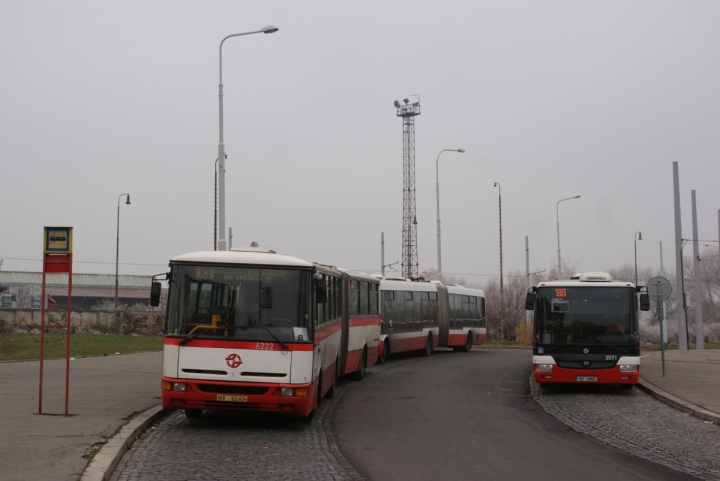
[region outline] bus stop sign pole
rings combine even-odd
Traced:
[[[666,278],[658,276],[651,279],[647,282],[648,293],[650,297],[658,306],[662,306],[662,303],[669,299],[672,292],[672,287],[670,283]],[[660,329],[661,333],[661,340],[662,374],[665,378],[665,369],[664,336],[663,321],[664,313],[662,307],[660,307],[659,312]]]
[[[44,353],[44,337],[46,328],[66,329],[66,362],[65,385],[65,408],[64,412],[67,416],[69,409],[69,378],[70,356],[71,310],[72,275],[72,247],[73,227],[44,227],[43,258],[42,292],[41,303],[40,355],[39,392],[39,405],[38,414],[42,414]],[[68,273],[67,313],[66,324],[46,325],[45,319],[46,305],[46,273]]]

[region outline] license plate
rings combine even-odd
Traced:
[[[578,382],[597,382],[597,376],[575,376],[575,381]]]
[[[216,401],[231,402],[237,402],[244,403],[248,401],[248,400],[247,396],[233,396],[221,395],[217,395]]]

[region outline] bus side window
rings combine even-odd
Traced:
[[[352,317],[359,315],[359,290],[358,281],[351,279],[349,279],[348,293],[349,297],[348,301],[349,303],[349,315]]]
[[[361,316],[367,316],[369,313],[369,286],[367,281],[362,281],[358,284],[360,284],[360,312],[359,312]]]
[[[373,282],[370,286],[370,309],[369,313],[372,317],[378,315],[378,289],[379,285]]]

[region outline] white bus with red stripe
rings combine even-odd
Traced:
[[[366,369],[377,361],[380,330],[378,307],[378,279],[357,275],[255,247],[222,251],[200,252],[182,255],[171,259],[168,277],[169,292],[163,356],[162,403],[165,409],[183,409],[188,417],[199,417],[204,409],[280,412],[310,419],[322,397],[334,395],[337,377],[348,373],[361,380]],[[159,282],[153,282],[151,305],[157,305],[160,289]]]
[[[630,389],[639,382],[640,360],[639,329],[639,310],[649,310],[649,300],[646,294],[640,294],[640,304],[637,294],[642,289],[627,281],[614,281],[609,274],[600,272],[589,272],[574,276],[569,280],[562,280],[542,282],[528,292],[526,299],[526,309],[533,311],[534,334],[533,345],[533,371],[535,381],[544,389],[556,384],[618,384],[625,389]]]
[[[420,351],[429,357],[434,347],[451,347],[457,351],[468,351],[475,345],[484,344],[486,336],[485,297],[483,291],[455,285],[445,285],[436,281],[429,282],[419,281],[382,279],[380,287],[382,326],[381,330],[382,360],[388,359],[389,354],[410,351]]]

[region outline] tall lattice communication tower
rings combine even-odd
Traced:
[[[416,116],[420,115],[420,101],[410,104],[408,99],[404,99],[402,105],[399,101],[394,102],[397,112],[397,116],[403,118],[403,229],[402,252],[402,276],[413,280],[418,278],[417,222],[416,215],[415,174],[415,137],[414,120]]]

